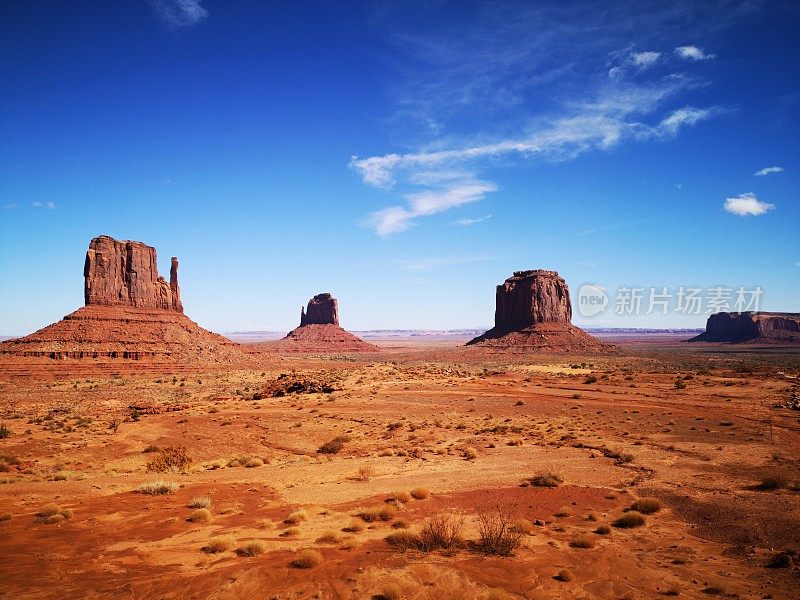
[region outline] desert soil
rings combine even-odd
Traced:
[[[506,356],[396,339],[379,353],[322,355],[261,354],[254,364],[207,367],[136,361],[6,358],[0,364],[0,420],[11,434],[0,443],[0,596],[10,598],[437,598],[709,598],[795,598],[800,585],[796,551],[800,536],[800,413],[781,406],[798,394],[798,352],[779,348],[739,350],[647,340],[605,354]],[[384,538],[399,531],[418,532],[433,516],[463,522],[462,543],[431,552],[393,547]],[[487,555],[478,546],[480,514],[493,519],[501,510],[523,536],[510,556]],[[628,529],[613,526],[635,500],[657,497],[662,509],[645,516],[644,526]],[[184,445],[189,464],[158,472],[164,449]],[[291,565],[302,550],[317,549],[323,561],[305,570]],[[208,498],[208,520],[191,522],[193,498]],[[176,484],[173,493],[147,495],[138,488],[157,481]],[[530,485],[527,479],[550,472],[562,480],[555,488]],[[344,440],[338,453],[319,453],[321,445],[341,435]],[[245,557],[237,549],[259,540],[262,553]],[[229,536],[227,550],[207,552],[210,541]],[[49,503],[64,509],[64,516],[36,516]],[[283,384],[294,382],[298,391],[272,396]],[[381,513],[386,520],[366,522],[359,514]],[[407,496],[416,487],[431,493],[419,500]],[[783,569],[769,566],[783,550]]]

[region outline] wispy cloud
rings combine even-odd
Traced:
[[[462,218],[455,221],[454,223],[461,226],[469,226],[480,223],[486,221],[492,217],[492,215],[486,215],[486,216],[475,218]]]
[[[635,52],[630,55],[631,60],[634,65],[642,69],[645,69],[655,64],[661,55],[661,52],[649,51],[645,51],[643,52]]]
[[[737,196],[727,198],[724,204],[725,211],[741,216],[757,216],[765,214],[766,212],[775,208],[774,204],[760,201],[754,193],[743,193]]]
[[[30,203],[33,208],[40,208],[55,209],[58,207],[57,206],[54,202],[50,201],[44,203],[39,201],[35,201]]]
[[[3,211],[4,210],[8,210],[20,207],[18,203],[9,203],[2,206]]]
[[[686,125],[694,125],[700,121],[706,119],[710,116],[712,111],[708,109],[699,109],[691,107],[685,107],[672,112],[669,116],[663,119],[660,124],[662,131],[666,131],[672,134],[676,134],[680,128]]]
[[[675,48],[675,53],[681,58],[685,60],[697,61],[713,59],[717,56],[713,54],[707,54],[705,51],[698,47],[693,45],[689,45],[685,46],[682,46]]]
[[[779,173],[785,170],[781,167],[777,166],[773,166],[771,167],[766,167],[761,169],[754,174],[754,176],[765,176],[774,173]]]
[[[462,205],[479,201],[488,193],[496,190],[497,186],[491,182],[465,179],[427,190],[406,195],[407,206],[393,206],[374,212],[368,217],[367,222],[381,237],[406,230],[414,224],[414,220],[419,217],[434,215]]]
[[[175,30],[192,28],[209,17],[209,13],[201,4],[203,0],[150,0],[151,6],[156,17],[165,27]]]

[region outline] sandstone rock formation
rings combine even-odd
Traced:
[[[322,293],[314,296],[308,303],[306,311],[301,306],[301,317],[300,326],[315,324],[323,325],[326,324],[339,325],[338,312],[338,301],[329,293]]]
[[[140,242],[114,240],[106,235],[91,240],[86,257],[84,271],[85,306],[68,315],[64,319],[25,337],[0,343],[0,354],[3,358],[16,357],[58,359],[96,359],[101,361],[121,359],[178,362],[217,362],[241,360],[246,356],[234,342],[200,327],[183,314],[177,277],[178,261],[173,257],[169,284],[158,275],[155,249]]]
[[[541,270],[517,271],[496,289],[495,326],[484,334],[470,341],[466,345],[476,345],[481,347],[521,351],[542,350],[564,351],[569,350],[595,350],[612,348],[607,344],[603,343],[571,324],[572,312],[567,284],[555,271]]]
[[[743,343],[741,342],[780,344],[795,344],[800,343],[800,313],[743,312],[739,313],[720,312],[709,316],[705,332],[689,340],[691,342],[720,342]]]
[[[177,278],[178,262],[176,257],[172,258],[169,284],[158,274],[156,249],[140,242],[132,241],[119,241],[107,236],[100,236],[91,240],[86,256],[84,269],[85,285],[85,305],[114,305],[171,310],[183,312]]]
[[[314,296],[308,303],[307,311],[301,308],[301,324],[280,341],[266,342],[252,345],[251,349],[257,351],[302,352],[317,353],[344,352],[368,352],[380,350],[377,346],[366,342],[339,326],[338,309],[338,301],[329,293],[323,293]]]

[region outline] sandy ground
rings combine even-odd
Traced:
[[[258,366],[206,368],[123,362],[23,360],[0,362],[0,420],[12,433],[0,445],[0,596],[10,598],[636,598],[683,597],[794,598],[800,585],[796,557],[788,557],[788,569],[767,566],[783,550],[800,550],[800,413],[782,407],[798,389],[799,354],[786,349],[739,348],[640,341],[605,355],[502,356],[466,352],[449,342],[382,341],[382,353],[316,356],[263,354]],[[441,514],[462,522],[462,544],[441,551],[400,550],[384,540],[395,531],[416,531]],[[479,515],[493,517],[508,514],[522,535],[511,556],[488,555],[477,548]],[[641,497],[657,497],[662,507],[640,527],[600,533]],[[260,394],[280,380],[323,382],[336,390],[328,393]],[[174,471],[154,472],[161,449],[183,445],[192,464]],[[289,564],[308,547],[321,552],[323,562],[306,570]],[[138,492],[140,486],[159,480],[177,484],[174,493],[153,496]],[[209,521],[188,522],[193,498],[208,498]],[[563,481],[553,488],[527,485],[526,479],[541,473],[556,473]],[[53,502],[72,514],[45,522],[36,514]],[[230,548],[217,553],[203,551],[212,539],[231,535]],[[262,554],[243,557],[234,550],[253,540],[262,541]],[[319,446],[340,435],[346,440],[335,454],[318,453]],[[381,507],[388,521],[365,522],[358,514]],[[427,499],[407,498],[413,488],[428,488]],[[759,489],[770,476],[778,481],[777,489]]]

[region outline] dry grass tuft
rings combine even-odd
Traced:
[[[374,507],[360,511],[356,516],[360,518],[365,522],[370,523],[381,521],[385,522],[390,521],[393,519],[397,511],[396,507],[389,505],[384,505],[380,506]]]
[[[375,476],[376,472],[373,466],[365,465],[358,468],[357,479],[364,481],[368,481]]]
[[[541,472],[527,479],[530,485],[537,487],[542,487],[553,488],[558,487],[559,484],[563,483],[563,477],[558,474],[551,472]]]
[[[430,490],[425,487],[414,487],[410,492],[412,497],[417,500],[422,500],[427,499],[430,495]]]
[[[264,462],[261,458],[255,457],[248,459],[244,466],[247,468],[253,468],[260,467],[264,465]]]
[[[141,493],[151,495],[162,495],[171,494],[178,490],[179,487],[177,483],[163,481],[159,480],[141,485],[137,490]]]
[[[341,540],[341,536],[335,531],[330,530],[323,533],[316,541],[317,543],[328,544],[338,544]]]
[[[72,509],[64,508],[56,504],[51,503],[44,506],[37,514],[36,523],[53,524],[62,522],[68,519],[72,516]]]
[[[638,512],[642,514],[653,514],[661,510],[662,506],[661,502],[656,498],[649,497],[647,498],[642,498],[637,500],[631,505],[630,510]]]
[[[784,469],[776,469],[766,474],[761,481],[756,487],[756,489],[764,491],[771,491],[781,489],[787,487],[789,484],[789,477],[788,472]]]
[[[382,588],[380,592],[372,597],[372,600],[401,600],[403,596],[401,591],[399,587],[395,584],[387,584]]]
[[[499,503],[491,508],[483,509],[477,513],[479,539],[475,544],[475,548],[485,554],[501,556],[510,556],[520,544],[524,532],[519,530],[514,526],[516,522],[514,515],[515,509],[513,505],[506,505]]]
[[[392,492],[389,496],[388,500],[391,501],[403,503],[408,503],[411,499],[411,494],[406,491],[403,490]]]
[[[599,535],[607,535],[611,533],[611,528],[607,525],[603,524],[605,525],[601,525],[594,530],[595,533]]]
[[[228,535],[211,538],[207,545],[202,547],[202,551],[211,554],[221,553],[229,550],[234,547],[236,543],[233,536]]]
[[[200,508],[193,511],[187,519],[187,521],[195,523],[206,523],[210,521],[212,516],[210,511],[206,508]]]
[[[350,441],[350,436],[342,435],[334,438],[323,444],[318,448],[317,452],[323,454],[335,454],[341,451],[346,443]]]
[[[646,523],[645,518],[641,513],[634,511],[630,511],[621,516],[613,522],[614,527],[621,528],[634,528],[642,526]]]
[[[342,532],[354,533],[358,533],[362,532],[365,528],[362,522],[356,519],[353,519],[348,526],[342,528]]]
[[[296,558],[292,560],[289,564],[290,567],[301,569],[307,569],[315,567],[321,564],[324,560],[323,555],[315,549],[306,549],[301,551],[300,551]]]
[[[586,549],[590,549],[594,547],[594,541],[589,537],[585,535],[580,535],[575,538],[569,542],[569,546],[575,548]]]
[[[478,457],[478,453],[476,449],[472,447],[467,447],[469,448],[464,449],[463,454],[464,459],[469,460],[473,460],[477,458]]]
[[[236,553],[241,556],[250,557],[260,555],[266,551],[266,544],[260,540],[253,540],[243,544],[236,548]]]
[[[195,497],[186,505],[190,508],[196,509],[207,508],[211,506],[211,501],[209,497],[205,496]]]
[[[308,513],[304,510],[298,510],[288,515],[288,516],[284,521],[284,523],[294,525],[298,524],[302,522],[307,521],[308,517]]]

